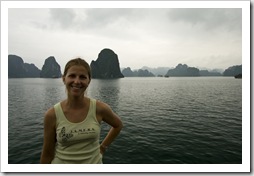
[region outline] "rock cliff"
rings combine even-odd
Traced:
[[[229,67],[223,72],[223,76],[235,76],[241,74],[242,74],[242,65],[237,65]]]
[[[117,54],[116,54],[110,49],[103,49],[99,54],[97,60],[95,61],[93,60],[90,65],[92,73],[92,78],[108,79],[115,78],[122,78],[124,77],[120,70],[119,62]]]
[[[24,63],[23,59],[19,56],[15,55],[8,55],[8,78],[36,78],[40,77],[40,70],[33,64]]]
[[[43,78],[60,78],[62,76],[61,69],[60,65],[56,62],[56,59],[52,56],[48,57],[45,61],[44,64],[40,73],[40,77]]]

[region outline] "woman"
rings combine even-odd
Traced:
[[[91,99],[85,96],[85,93],[91,81],[91,71],[87,62],[82,59],[78,58],[70,61],[66,64],[62,78],[64,85],[65,83],[68,98],[56,104],[45,113],[44,122],[44,142],[40,163],[65,164],[76,164],[80,163],[81,164],[85,163],[90,164],[95,163],[102,164],[102,156],[109,145],[110,145],[120,132],[123,126],[120,119],[111,109],[108,105],[102,102]],[[112,127],[101,144],[99,143],[100,135],[100,125],[102,121],[107,123],[112,126]]]

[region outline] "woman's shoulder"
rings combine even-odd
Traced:
[[[103,111],[111,109],[109,108],[111,107],[107,104],[99,100],[96,100],[96,109],[99,111]]]
[[[56,120],[56,115],[54,106],[53,106],[49,108],[45,113],[44,117],[45,121],[55,122]]]
[[[54,107],[49,108],[45,113],[45,116],[54,116],[55,115],[55,111]]]
[[[96,113],[100,116],[103,118],[101,119],[110,118],[115,115],[114,114],[114,113],[112,109],[107,103],[97,100],[96,103]]]
[[[119,127],[117,126],[122,125],[117,114],[113,112],[112,108],[106,103],[97,100],[97,105],[96,109],[98,116],[102,119],[100,120],[104,121],[114,127]]]

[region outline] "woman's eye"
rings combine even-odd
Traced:
[[[81,79],[87,79],[87,77],[85,76],[80,76]]]
[[[74,75],[69,75],[70,78],[74,78],[76,76]]]

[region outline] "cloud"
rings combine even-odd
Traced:
[[[176,22],[181,22],[195,26],[201,25],[204,29],[208,30],[223,29],[230,31],[237,30],[235,31],[241,32],[241,9],[235,9],[215,8],[217,9],[211,8],[192,8],[190,9],[171,9],[168,14],[168,18],[173,21]]]
[[[110,8],[106,9],[88,9],[85,11],[86,17],[87,15],[86,24],[89,25],[91,27],[105,27],[110,26],[116,23],[121,23],[122,19],[124,22],[128,22],[128,17],[129,19],[131,15],[130,15],[132,10],[130,9],[113,9]]]
[[[53,24],[61,25],[59,26],[64,29],[72,27],[75,19],[75,13],[73,9],[63,9],[51,8],[50,10],[49,8],[50,18],[51,19]]]
[[[40,68],[43,63],[43,59],[51,55],[61,59],[62,66],[70,58],[77,56],[87,58],[88,62],[95,59],[100,51],[104,48],[110,48],[118,54],[121,67],[125,67],[129,66],[136,69],[145,65],[154,67],[161,66],[175,66],[180,62],[192,65],[208,67],[213,63],[217,63],[219,68],[227,63],[234,63],[239,64],[241,61],[241,9],[179,9],[163,8],[159,9],[153,8],[88,8],[68,9],[56,8],[42,9],[10,9],[9,14],[9,52],[16,54],[26,58],[41,58],[35,61]],[[223,58],[224,62],[219,61]]]

